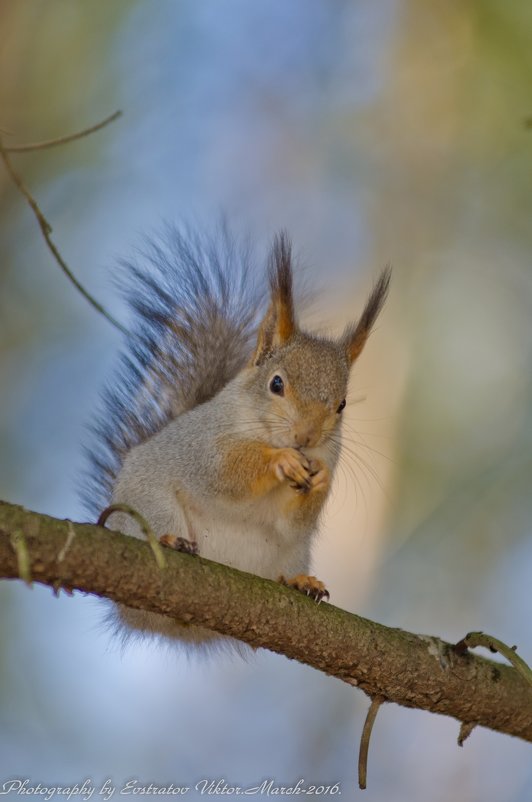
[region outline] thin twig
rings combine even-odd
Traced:
[[[115,327],[123,333],[128,334],[127,330],[87,291],[71,271],[51,238],[52,227],[44,216],[35,199],[24,183],[14,167],[0,137],[0,156],[12,180],[31,208],[36,218],[46,243],[54,258],[65,274],[87,301]]]
[[[469,648],[474,648],[480,646],[488,649],[493,653],[498,652],[503,655],[528,682],[532,685],[532,671],[524,660],[520,656],[516,654],[516,646],[510,647],[498,639],[486,634],[482,632],[470,632],[460,641],[454,647],[456,652],[463,654]]]
[[[122,114],[122,110],[118,110],[100,122],[94,125],[72,134],[39,142],[8,146],[4,146],[5,152],[12,153],[16,153],[27,152],[45,149],[69,143],[89,135],[99,130],[118,119]]]
[[[382,704],[385,700],[381,695],[373,697],[367,714],[362,733],[360,745],[358,764],[358,770],[359,788],[362,790],[366,789],[367,769],[367,765],[369,745],[373,726],[379,709]]]
[[[167,565],[162,546],[153,531],[144,517],[133,508],[126,504],[121,503],[119,504],[113,504],[104,509],[98,518],[97,525],[103,527],[110,515],[116,512],[121,512],[130,516],[137,522],[142,532],[146,537],[153,552],[157,564],[160,569],[164,569]]]

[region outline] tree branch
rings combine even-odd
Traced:
[[[183,622],[198,624],[256,646],[278,652],[363,689],[369,696],[449,716],[532,741],[532,686],[512,667],[469,653],[457,654],[453,646],[435,637],[421,636],[372,622],[324,603],[318,606],[301,594],[270,581],[200,558],[168,550],[165,554],[168,567],[160,569],[148,544],[94,525],[75,524],[25,510],[0,501],[0,578],[20,578],[20,554],[25,551],[32,581],[70,590],[75,589],[108,598],[135,608],[166,614]],[[21,551],[21,537],[26,545]],[[23,568],[28,579],[27,563]]]
[[[66,262],[52,239],[52,226],[45,217],[36,200],[16,170],[8,153],[12,152],[33,151],[57,145],[61,145],[90,134],[100,129],[121,116],[120,110],[98,124],[74,134],[54,140],[22,146],[14,146],[10,148],[5,146],[0,135],[0,158],[3,162],[7,172],[12,181],[26,201],[33,212],[47,246],[59,266],[70,281],[93,308],[106,318],[112,325],[124,334],[128,334],[126,328],[117,320],[111,314],[107,309],[90,294],[76,277]]]

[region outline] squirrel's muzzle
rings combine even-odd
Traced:
[[[293,434],[296,448],[307,447],[313,447],[317,445],[321,437],[321,426],[316,423],[309,423],[305,422],[296,425],[293,430]]]

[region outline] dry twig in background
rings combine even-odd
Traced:
[[[119,117],[122,112],[115,112],[114,114],[97,124],[74,134],[40,143],[6,147],[0,137],[0,156],[12,181],[27,202],[35,215],[45,241],[55,260],[68,278],[88,302],[115,327],[127,335],[127,330],[107,311],[105,307],[94,298],[81,284],[67,264],[51,237],[52,227],[42,212],[36,200],[24,183],[21,177],[13,165],[9,152],[29,152],[67,143],[88,135],[108,124]]]

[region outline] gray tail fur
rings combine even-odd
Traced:
[[[211,238],[170,227],[160,241],[151,241],[133,262],[122,262],[118,280],[121,291],[134,315],[133,326],[117,369],[103,395],[99,418],[91,428],[91,446],[87,449],[90,465],[81,493],[86,507],[94,517],[109,503],[113,484],[125,455],[130,449],[146,440],[178,415],[212,398],[243,368],[250,356],[266,292],[253,282],[250,247],[234,240],[225,227]]]

